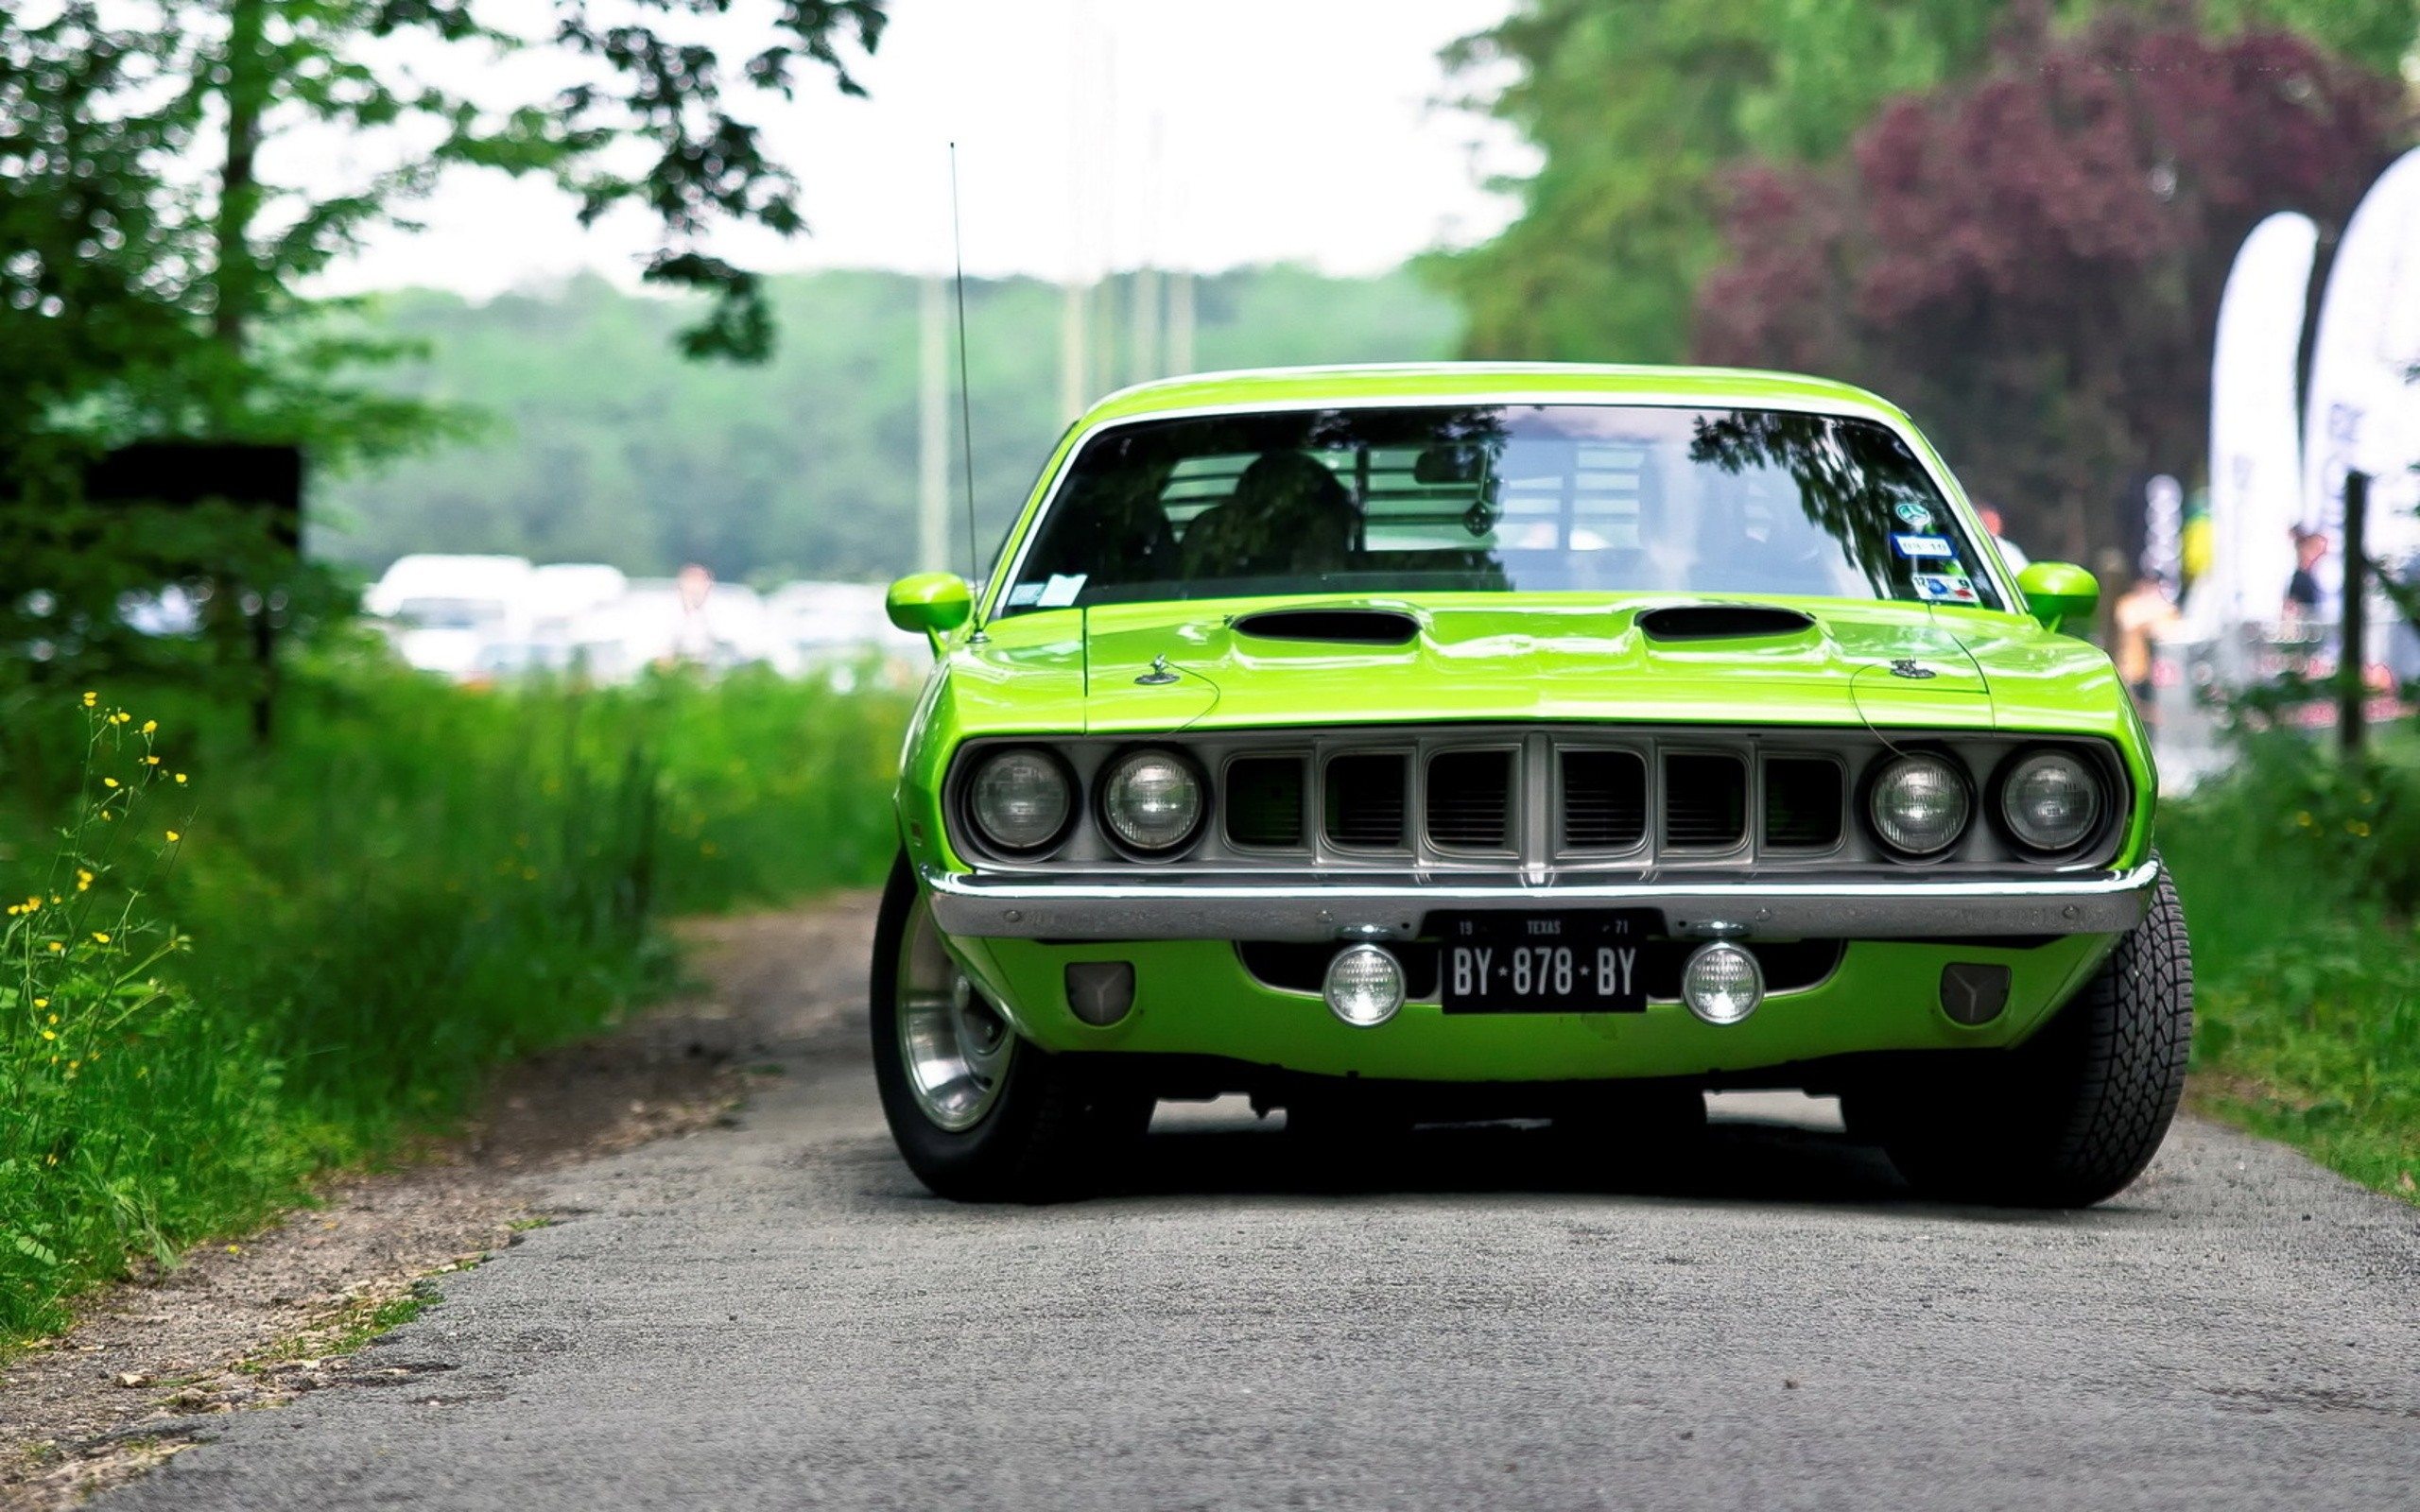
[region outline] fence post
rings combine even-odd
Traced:
[[[2365,689],[2364,682],[2367,575],[2365,524],[2368,475],[2356,470],[2347,472],[2343,487],[2342,580],[2338,678],[2340,747],[2347,759],[2361,752],[2365,731]]]

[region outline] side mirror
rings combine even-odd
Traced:
[[[2057,631],[2069,623],[2087,624],[2097,612],[2100,590],[2097,578],[2081,567],[2060,562],[2037,561],[2027,566],[2018,576],[2017,584],[2025,598],[2027,610],[2047,628]]]
[[[958,576],[945,572],[929,572],[906,576],[892,583],[886,595],[886,611],[890,622],[901,630],[924,634],[938,646],[941,636],[967,622],[973,610],[970,586]]]

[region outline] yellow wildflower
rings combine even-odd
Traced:
[[[41,1030],[41,1038],[45,1040],[54,1041],[58,1039],[55,1031],[48,1028]]]
[[[153,766],[158,766],[161,763],[161,759],[155,755],[150,755],[144,758],[146,765]]]
[[[51,953],[64,953],[64,943],[55,940],[50,942],[48,947]]]
[[[97,696],[95,692],[88,691],[82,695],[82,701],[85,707],[93,707],[96,702]]]
[[[147,720],[142,728],[142,733],[148,735],[155,733],[158,728],[158,722],[154,720]]]
[[[175,782],[181,785],[185,784],[187,781],[186,773],[179,772],[173,775]]]
[[[180,831],[168,830],[164,832],[167,841],[172,844],[178,842],[181,838]]]
[[[82,868],[78,868],[78,891],[84,891],[89,889],[95,878],[95,874],[89,870]]]
[[[2297,813],[2295,823],[2300,827],[2309,827],[2314,823],[2312,815],[2307,811]]]
[[[113,778],[104,777],[103,782],[106,788],[114,789],[120,786],[119,782]]]
[[[111,935],[106,932],[94,932],[92,936],[96,942],[105,945],[111,942]]]
[[[118,711],[111,716],[111,722],[121,725],[131,721],[131,715],[123,711]]]

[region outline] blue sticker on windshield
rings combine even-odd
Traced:
[[[1910,530],[1918,532],[1929,532],[1933,527],[1933,515],[1926,505],[1910,501],[1895,504],[1893,512]]]
[[[1946,538],[1929,535],[1893,534],[1892,539],[1895,551],[1902,557],[1913,558],[1955,558],[1955,549]]]
[[[1928,573],[1912,574],[1911,581],[1917,596],[1927,602],[1974,605],[1980,601],[1970,580],[1962,576]]]

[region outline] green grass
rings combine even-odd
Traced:
[[[2420,894],[2420,765],[2409,741],[2390,742],[2382,753],[2352,767],[2300,736],[2279,733],[2251,742],[2239,768],[2221,782],[2162,810],[2159,837],[2183,898],[2196,958],[2198,1027],[2194,1064],[2204,1108],[2295,1145],[2363,1184],[2411,1198],[2420,1180],[2420,935],[2413,923]]]
[[[762,677],[656,677],[629,689],[461,690],[406,674],[356,648],[305,655],[288,669],[275,742],[256,747],[240,714],[174,687],[72,689],[34,687],[0,702],[0,895],[13,909],[0,936],[0,1340],[55,1328],[74,1292],[121,1272],[130,1252],[169,1257],[193,1241],[242,1229],[303,1196],[316,1171],[373,1157],[457,1115],[495,1063],[600,1026],[668,984],[673,964],[655,921],[667,913],[766,903],[880,878],[891,847],[888,791],[906,700]]]

